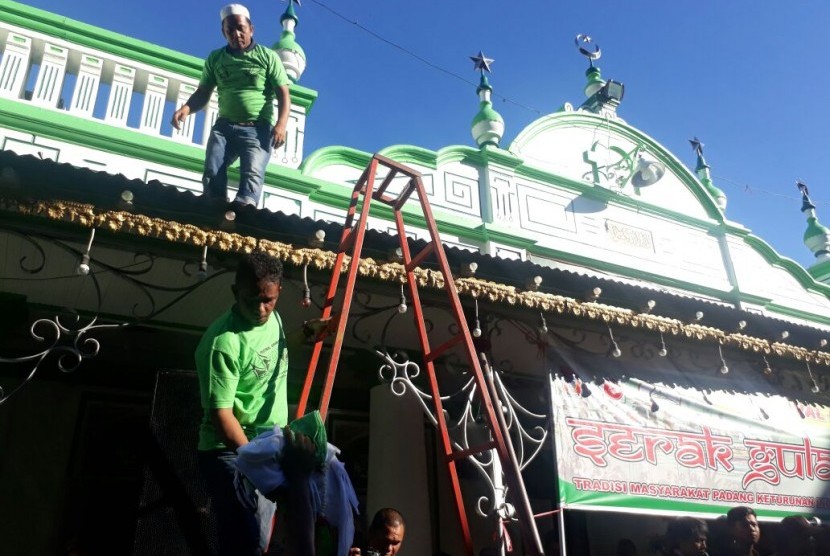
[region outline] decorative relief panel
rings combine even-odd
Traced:
[[[518,221],[518,215],[515,213],[518,207],[518,200],[514,185],[510,181],[504,177],[494,175],[491,181],[490,191],[491,201],[492,218],[496,222],[511,224]]]
[[[568,208],[571,203],[571,198],[559,194],[554,190],[543,190],[519,183],[517,187],[517,196],[520,208],[520,227],[524,229],[544,234],[548,234],[555,230],[563,230],[575,234],[576,230],[573,211]]]
[[[654,240],[650,231],[610,220],[606,220],[605,224],[607,237],[609,242],[630,251],[633,250],[651,254],[655,253]]]
[[[448,172],[444,173],[445,196],[446,204],[450,206],[462,208],[469,212],[473,212],[477,208],[473,202],[478,198],[477,192],[478,184],[476,181],[469,178]]]

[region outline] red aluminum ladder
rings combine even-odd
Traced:
[[[322,319],[331,317],[344,262],[349,255],[347,276],[329,362],[319,402],[319,411],[325,421],[354,291],[371,201],[376,201],[391,207],[395,219],[415,323],[418,333],[442,445],[467,555],[475,556],[455,462],[476,453],[495,450],[504,471],[506,484],[520,523],[526,554],[543,555],[540,539],[515,453],[501,413],[493,408],[501,407],[491,376],[484,373],[471,336],[421,178],[420,173],[376,153],[354,187],[322,313]],[[453,449],[442,404],[434,363],[440,356],[456,346],[461,346],[466,354],[492,440],[481,445],[458,452]],[[444,279],[444,288],[451,304],[450,312],[456,323],[458,334],[436,347],[431,346],[424,320],[414,269],[428,260],[437,264]],[[431,240],[418,254],[411,256],[401,209],[414,192],[416,193]],[[315,341],[297,412],[298,417],[305,414],[323,346],[324,337],[318,336]],[[403,189],[396,197],[386,193],[395,177],[409,178]],[[375,187],[379,166],[385,167],[389,171],[379,186]],[[361,213],[356,220],[359,205]]]

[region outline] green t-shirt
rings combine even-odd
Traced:
[[[289,79],[277,54],[270,49],[257,44],[252,48],[233,55],[228,47],[218,49],[210,53],[205,63],[199,85],[216,89],[218,93],[219,116],[234,122],[261,121],[274,125],[273,102],[278,87],[289,83]]]
[[[215,321],[204,334],[195,352],[195,359],[200,387],[201,403],[204,413],[200,427],[198,450],[224,449],[224,444],[220,439],[210,418],[210,410],[218,408],[233,408],[233,412],[249,439],[278,425],[283,427],[287,422],[287,381],[288,359],[286,342],[281,320],[275,311],[266,323],[256,326],[248,324],[233,310],[229,310]]]

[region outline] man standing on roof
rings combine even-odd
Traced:
[[[274,51],[253,41],[254,29],[248,9],[239,4],[230,4],[221,9],[222,31],[228,45],[210,53],[205,63],[198,87],[185,104],[173,114],[171,125],[178,130],[189,114],[197,112],[206,106],[214,90],[218,92],[219,115],[207,143],[203,178],[204,196],[209,199],[227,200],[227,169],[236,159],[240,158],[240,181],[235,203],[258,205],[263,186],[265,170],[273,149],[284,145],[286,137],[286,129],[290,108],[289,80],[281,61]],[[273,98],[278,100],[278,117],[274,125]]]

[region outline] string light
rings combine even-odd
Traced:
[[[771,368],[765,355],[761,357],[763,357],[764,366],[763,371],[764,375],[769,376],[771,376],[773,372]]]
[[[612,331],[610,325],[607,326],[611,346],[610,355],[618,359],[622,354],[622,353],[615,339]]]
[[[308,268],[308,262],[303,267],[303,297],[301,302],[301,306],[305,308],[309,307],[311,304],[311,295],[310,288],[308,284],[307,272]]]
[[[725,375],[729,373],[729,368],[726,363],[725,359],[722,352],[722,347],[719,343],[718,345],[718,349],[721,362],[721,366],[719,369],[720,374]]]
[[[482,335],[482,331],[480,327],[479,314],[478,304],[477,299],[474,299],[475,309],[475,325],[472,331],[472,336],[476,338],[480,337]]]
[[[812,384],[811,388],[811,392],[815,394],[819,393],[821,390],[812,372],[810,367],[809,362],[805,361],[806,366],[810,380]]]
[[[398,313],[402,314],[406,313],[408,308],[407,306],[406,299],[404,291],[404,286],[405,285],[401,284],[400,303],[397,309]]]
[[[659,406],[654,398],[654,394],[656,390],[655,386],[651,391],[649,395],[649,397],[651,401],[651,405],[650,409],[651,413],[655,413],[660,410]]]
[[[548,332],[548,328],[544,316],[540,311],[540,324],[538,328],[539,333],[543,335],[547,334]]]
[[[94,239],[95,235],[95,228],[92,228],[90,232],[90,236],[85,250],[81,257],[80,261],[77,268],[77,273],[80,275],[88,275],[90,271],[90,254],[89,256]]]
[[[668,353],[668,352],[664,339],[663,333],[661,331],[660,334],[660,348],[658,351],[658,356],[662,357],[666,357]]]
[[[200,282],[205,280],[207,277],[207,252],[208,248],[206,244],[204,247],[203,245],[202,256],[200,262],[198,266],[197,278]]]

